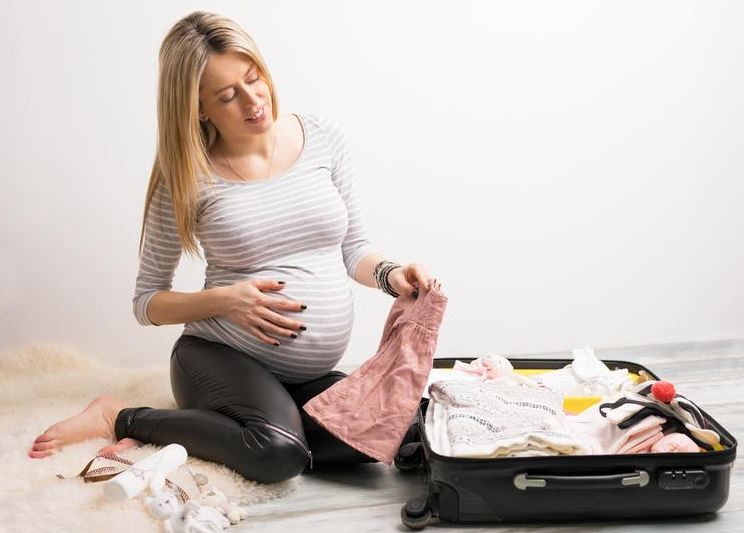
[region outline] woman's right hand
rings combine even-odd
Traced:
[[[272,334],[294,338],[298,337],[296,332],[307,329],[302,322],[284,316],[277,311],[300,312],[306,308],[302,303],[287,299],[269,297],[261,291],[278,291],[284,288],[284,284],[272,279],[250,279],[227,286],[221,288],[226,296],[226,308],[222,315],[251,332],[258,339],[270,345],[279,346],[279,342],[267,334]]]

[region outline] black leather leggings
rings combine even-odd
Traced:
[[[124,408],[115,421],[116,439],[128,437],[159,446],[177,442],[185,447],[189,455],[224,464],[246,478],[264,483],[272,483],[288,479],[319,463],[360,463],[376,461],[342,442],[322,428],[300,408],[304,403],[347,375],[336,370],[314,380],[299,384],[284,384],[252,357],[226,345],[189,335],[181,335],[174,345],[170,362],[170,375],[172,390],[179,409],[157,409],[149,407]]]

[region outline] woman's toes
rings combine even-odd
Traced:
[[[54,439],[54,436],[50,434],[49,430],[47,430],[47,431],[41,434],[35,439],[34,443],[40,442],[44,442],[49,441]]]
[[[33,450],[28,453],[29,457],[34,459],[38,459],[46,457],[51,455],[55,453],[55,449],[50,449],[52,450],[41,451],[37,451]]]
[[[37,451],[43,451],[52,449],[58,446],[58,442],[55,440],[50,440],[52,441],[37,442],[32,446],[32,450]]]
[[[131,438],[125,438],[120,440],[116,443],[105,447],[101,449],[97,452],[97,455],[106,455],[115,454],[120,452],[129,448],[142,446],[141,442],[135,439]]]

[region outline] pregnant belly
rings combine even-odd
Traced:
[[[272,346],[258,339],[248,330],[224,317],[216,317],[187,324],[186,332],[198,334],[226,344],[257,357],[271,370],[285,381],[296,382],[321,376],[333,368],[344,354],[350,338],[354,319],[354,306],[350,280],[342,263],[339,267],[326,267],[322,270],[281,266],[244,274],[219,275],[207,283],[205,287],[227,286],[246,279],[273,279],[286,282],[283,289],[275,291],[263,290],[263,294],[274,299],[286,299],[307,305],[307,310],[295,312],[272,308],[275,313],[298,321],[307,327],[306,331],[297,331],[297,339],[266,331],[267,335],[279,341],[281,346]]]
[[[315,344],[328,346],[339,345],[340,341],[348,341],[353,321],[353,299],[349,280],[344,271],[343,276],[310,277],[300,276],[274,275],[275,278],[286,282],[283,289],[276,291],[264,291],[265,295],[273,299],[295,301],[308,307],[304,310],[297,312],[275,309],[271,309],[276,313],[300,322],[306,326],[307,330],[298,332],[298,339],[280,338],[280,342],[292,342],[309,347]]]

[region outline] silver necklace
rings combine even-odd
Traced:
[[[278,132],[275,130],[274,138],[270,155],[269,164],[267,170],[266,175],[264,179],[270,178],[273,161],[275,149],[278,136]],[[252,181],[247,179],[235,169],[225,157],[223,153],[222,158],[230,169],[238,176],[244,181]]]

